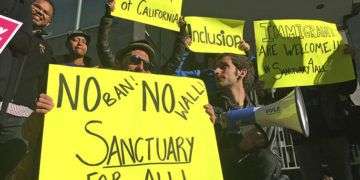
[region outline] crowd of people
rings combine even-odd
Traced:
[[[209,97],[210,104],[203,106],[215,128],[223,174],[225,180],[239,179],[252,180],[285,180],[290,178],[281,174],[281,160],[273,148],[274,137],[277,127],[269,127],[263,128],[256,124],[243,126],[229,127],[224,121],[224,112],[259,105],[259,101],[265,94],[274,93],[273,102],[287,95],[293,89],[289,88],[278,89],[274,92],[263,90],[254,67],[255,61],[250,56],[250,45],[243,40],[239,47],[248,55],[240,55],[228,53],[218,54],[205,54],[205,65],[194,69],[185,69],[184,65],[189,62],[191,35],[186,29],[186,23],[182,17],[179,21],[180,31],[177,35],[172,57],[161,67],[153,67],[157,52],[152,43],[145,39],[132,42],[122,49],[111,47],[109,41],[114,17],[110,16],[115,6],[115,0],[107,0],[105,15],[101,18],[96,45],[101,65],[95,64],[91,57],[87,56],[88,47],[91,42],[91,37],[84,31],[76,30],[68,34],[65,45],[68,51],[65,55],[54,55],[52,49],[43,37],[45,33],[44,29],[51,24],[55,11],[55,6],[51,0],[1,0],[0,5],[0,14],[24,22],[23,26],[0,55],[0,180],[18,173],[18,179],[37,179],[40,154],[43,116],[54,107],[54,102],[46,93],[47,72],[49,64],[59,64],[71,66],[116,69],[144,73],[153,73],[155,69],[160,69],[161,74],[181,76],[189,76],[199,78],[205,82]],[[303,180],[333,179],[338,180],[352,180],[349,146],[350,142],[347,136],[347,120],[349,113],[347,108],[351,101],[349,97],[356,89],[356,80],[328,85],[301,87],[309,119],[310,137],[306,138],[294,132],[296,155],[300,163]],[[321,166],[324,162],[328,164],[330,174],[322,174]],[[19,163],[30,163],[24,168],[18,169]],[[356,52],[350,50],[352,57]]]

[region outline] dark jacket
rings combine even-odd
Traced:
[[[116,57],[112,50],[110,46],[109,40],[111,28],[113,21],[113,17],[109,16],[105,16],[101,18],[98,34],[97,47],[97,49],[98,55],[100,59],[101,65],[106,68],[111,68],[115,67],[115,59]]]
[[[210,104],[214,107],[214,111],[219,119],[222,114],[223,113],[232,110],[240,109],[253,106],[255,105],[247,95],[243,107],[241,107],[232,102],[230,97],[227,96],[220,92],[219,91],[213,100],[214,101],[210,101]],[[230,136],[236,134],[240,130],[238,129],[233,129],[229,130],[227,129],[223,129],[225,128],[220,126],[222,125],[217,123],[216,122],[215,127],[218,145],[219,148],[228,148],[232,145],[230,141],[228,141],[232,138],[239,138],[236,135],[231,137]],[[231,135],[229,136],[230,133]]]
[[[270,180],[280,174],[280,160],[274,153],[272,148],[272,144],[266,148],[262,148],[248,154],[240,158],[237,144],[241,141],[243,137],[240,132],[249,128],[250,127],[241,127],[238,129],[231,129],[222,127],[217,122],[215,125],[215,129],[222,166],[223,174],[225,180],[236,180],[240,179],[253,180]],[[231,110],[242,109],[242,108],[254,106],[255,103],[247,95],[243,107],[239,106],[232,102],[231,98],[223,94],[219,93],[217,97],[215,102],[211,102],[214,106],[214,110],[218,117],[224,112]],[[266,129],[267,136],[270,138],[270,143],[274,141],[274,137],[270,137],[275,133],[275,129],[270,127],[271,128]]]
[[[187,33],[183,26],[182,28],[181,26],[180,31],[177,35],[175,41],[173,53],[171,57],[165,64],[162,68],[162,73],[169,75],[175,75],[173,74],[180,75],[181,77],[181,73],[184,71],[183,66],[187,59],[190,53],[190,51],[186,46],[186,45],[183,40],[186,37]],[[188,76],[186,75],[185,75],[183,76]]]
[[[30,2],[26,0],[0,0],[0,14],[16,20],[20,21],[24,23],[23,25],[15,35],[0,55],[0,102],[7,92],[7,87],[13,85],[14,77],[17,73],[22,61],[24,57],[29,51],[32,28],[31,24],[32,24],[30,7]]]
[[[36,100],[40,93],[45,92],[45,88],[44,85],[47,80],[46,76],[49,62],[51,62],[52,52],[51,48],[48,44],[42,37],[42,33],[38,32],[33,35],[31,39],[31,45],[29,49],[30,50],[28,54],[22,58],[12,58],[13,62],[6,67],[12,70],[12,74],[8,77],[10,81],[3,81],[4,79],[1,80],[1,83],[7,84],[5,86],[1,86],[1,88],[5,89],[5,93],[0,94],[2,101],[7,102],[12,102],[16,104],[22,105],[34,109]]]
[[[64,54],[66,55],[59,55],[54,57],[52,63],[53,64],[58,64],[72,66],[78,66],[76,65],[72,62],[72,59],[69,54]],[[91,58],[87,56],[85,56],[84,61],[85,66],[83,67],[95,67],[97,66]]]
[[[0,55],[0,101],[4,101],[3,109],[4,111],[7,102],[12,102],[16,104],[24,105],[29,107],[33,107],[39,92],[39,82],[43,80],[42,74],[46,71],[46,61],[43,57],[43,53],[40,52],[40,44],[46,47],[47,45],[40,36],[32,34],[31,3],[29,0],[2,0],[0,3],[0,10],[1,14],[17,20],[23,22],[23,25],[8,45]],[[47,53],[48,48],[46,48],[46,53]]]

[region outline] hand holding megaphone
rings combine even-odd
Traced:
[[[307,137],[309,136],[309,131],[308,120],[306,111],[301,92],[299,88],[295,88],[292,92],[282,99],[272,104],[260,107],[250,107],[241,109],[231,110],[222,114],[218,121],[222,126],[224,128],[232,129],[236,129],[240,126],[252,124],[256,123],[262,126],[276,126],[283,127],[294,130],[301,133]]]

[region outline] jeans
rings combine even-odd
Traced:
[[[0,180],[2,180],[15,168],[18,163],[22,158],[26,152],[27,148],[27,144],[26,140],[22,137],[22,126],[26,119],[22,117],[18,117],[6,114],[0,114]]]

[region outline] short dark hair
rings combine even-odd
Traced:
[[[247,71],[247,75],[244,77],[243,82],[244,86],[246,91],[249,92],[254,89],[253,88],[256,80],[254,66],[253,64],[248,57],[231,53],[224,53],[222,54],[221,54],[215,59],[219,60],[225,57],[230,57],[235,67],[239,70],[246,69]]]
[[[84,37],[86,40],[86,44],[88,47],[91,41],[91,36],[85,31],[78,29],[79,30],[75,30],[68,32],[67,36],[66,43],[69,43],[70,40],[75,37],[78,36]]]

